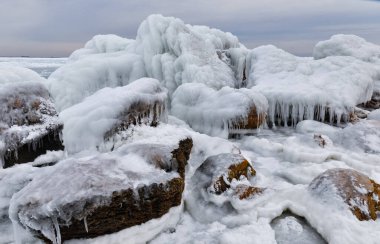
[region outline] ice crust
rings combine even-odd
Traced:
[[[6,83],[28,82],[37,82],[35,81],[43,82],[46,80],[40,76],[35,72],[27,68],[17,66],[13,65],[10,63],[6,63],[0,62],[0,84],[2,85]]]
[[[60,113],[60,118],[64,124],[63,133],[63,139],[66,150],[70,153],[75,153],[84,150],[96,150],[104,141],[105,133],[111,130],[113,126],[117,125],[121,120],[122,113],[128,111],[131,106],[139,103],[148,104],[152,106],[149,116],[152,117],[155,112],[165,121],[165,108],[167,96],[166,88],[165,90],[156,79],[144,78],[125,86],[112,88],[104,88],[83,100],[82,102],[71,107]],[[157,111],[154,112],[153,105],[158,102]]]

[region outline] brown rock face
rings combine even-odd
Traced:
[[[233,124],[232,128],[229,129],[236,130],[241,129],[245,130],[252,129],[256,129],[262,125],[265,121],[266,117],[266,115],[267,114],[263,113],[258,114],[256,108],[254,107],[253,106],[250,110],[250,111],[248,114],[247,120],[239,119],[235,122]]]
[[[380,107],[380,93],[378,92],[376,93],[374,93],[371,100],[365,103],[358,105],[363,108],[371,111],[377,109],[379,109]]]
[[[82,238],[91,238],[116,232],[129,227],[142,224],[152,219],[161,217],[165,214],[173,207],[180,205],[184,188],[184,180],[181,178],[174,178],[164,184],[153,184],[143,187],[138,190],[138,197],[135,196],[133,190],[129,189],[114,193],[112,197],[110,205],[92,209],[92,214],[86,215],[87,231],[83,220],[73,219],[69,227],[64,224],[60,225],[62,240]]]
[[[342,169],[338,168],[328,170],[318,176],[311,182],[309,187],[313,192],[332,191],[336,190],[337,194],[341,197],[355,216],[362,221],[371,219],[376,220],[378,211],[380,210],[380,202],[379,198],[380,194],[380,186],[375,182],[365,175],[357,171],[350,169]]]
[[[263,193],[264,189],[257,187],[250,186],[241,184],[237,186],[236,185],[234,194],[241,200],[252,198],[252,197],[257,195]]]

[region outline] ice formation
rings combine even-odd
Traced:
[[[174,92],[171,107],[171,113],[175,116],[187,122],[194,130],[216,136],[227,138],[230,129],[237,128],[240,122],[243,126],[248,123],[248,115],[254,109],[257,117],[257,121],[264,120],[268,105],[265,97],[261,94],[245,88],[237,89],[229,87],[224,87],[217,91],[203,84],[183,84]],[[261,122],[258,122],[256,128],[260,126]]]
[[[374,84],[380,75],[380,70],[360,60],[350,57],[328,57],[319,60],[297,57],[273,46],[263,46],[252,50],[248,56],[249,63],[248,86],[254,90],[262,93],[269,101],[268,120],[274,122],[278,120],[282,122],[294,125],[299,121],[306,119],[312,119],[333,122],[347,121],[350,114],[356,105],[370,100],[372,96]]]
[[[165,109],[167,94],[166,89],[160,86],[160,84],[156,79],[144,78],[125,86],[113,88],[103,88],[80,103],[69,108],[60,113],[60,119],[64,122],[63,139],[66,150],[71,153],[92,149],[93,150],[100,146],[104,140],[106,132],[112,130],[114,126],[121,124],[123,119],[129,120],[129,118],[123,118],[123,114],[128,115],[129,110],[133,105],[140,104],[147,107],[147,119],[149,124],[154,120],[153,116],[161,117],[165,122]],[[142,114],[137,114],[133,116],[142,116]]]
[[[232,34],[202,26],[195,26],[185,25],[181,20],[173,18],[166,18],[160,15],[151,15],[140,26],[135,40],[123,39],[114,35],[104,36],[97,36],[86,44],[85,48],[74,52],[68,61],[68,64],[62,67],[52,74],[49,80],[51,91],[56,100],[57,109],[61,110],[81,101],[85,97],[104,87],[113,87],[127,84],[134,80],[145,76],[158,79],[168,90],[171,95],[179,85],[186,83],[203,83],[217,89],[225,86],[238,87],[240,81],[236,81],[234,71],[217,55],[226,56],[220,51],[233,48],[244,48]]]

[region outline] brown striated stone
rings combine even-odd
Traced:
[[[310,184],[309,188],[314,192],[325,192],[327,191],[336,192],[344,201],[355,216],[362,221],[364,220],[377,219],[377,213],[380,209],[380,203],[379,199],[380,193],[380,186],[367,176],[357,171],[350,169],[345,169],[337,168],[328,170],[316,177]]]
[[[135,196],[133,190],[127,189],[113,194],[109,205],[87,210],[93,213],[86,215],[87,231],[83,220],[73,219],[69,225],[60,225],[61,236],[63,241],[66,240],[82,238],[93,238],[99,236],[116,232],[129,227],[142,224],[152,219],[161,217],[165,214],[173,207],[180,205],[184,188],[184,179],[180,178],[175,178],[165,183],[148,185],[138,189],[138,197]],[[91,206],[85,206],[85,208],[91,208]]]
[[[163,114],[166,108],[164,102],[156,101],[152,103],[145,103],[140,101],[133,104],[125,111],[121,115],[120,113],[119,119],[121,122],[117,124],[107,132],[106,132],[104,136],[105,140],[109,139],[118,132],[123,131],[127,129],[132,125],[139,125],[144,124],[152,126],[157,126],[159,122],[160,118]]]
[[[240,184],[236,186],[234,190],[234,193],[240,200],[249,199],[259,194],[262,194],[264,190],[263,188],[255,187],[247,185]]]
[[[230,129],[235,130],[244,129],[242,130],[256,129],[262,125],[265,121],[266,117],[266,114],[264,113],[258,114],[256,108],[254,107],[252,107],[249,112],[246,120],[242,119],[238,119],[233,123],[231,128]]]

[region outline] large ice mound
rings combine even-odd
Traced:
[[[273,46],[263,46],[254,49],[249,53],[248,58],[250,64],[248,76],[248,87],[252,87],[252,89],[263,94],[267,97],[269,104],[268,119],[273,122],[280,121],[291,124],[295,124],[299,121],[306,119],[313,119],[323,121],[334,122],[347,121],[349,115],[357,104],[363,103],[371,99],[374,85],[380,74],[380,70],[362,61],[352,57],[327,57],[323,59],[317,60],[310,58],[297,57]]]

